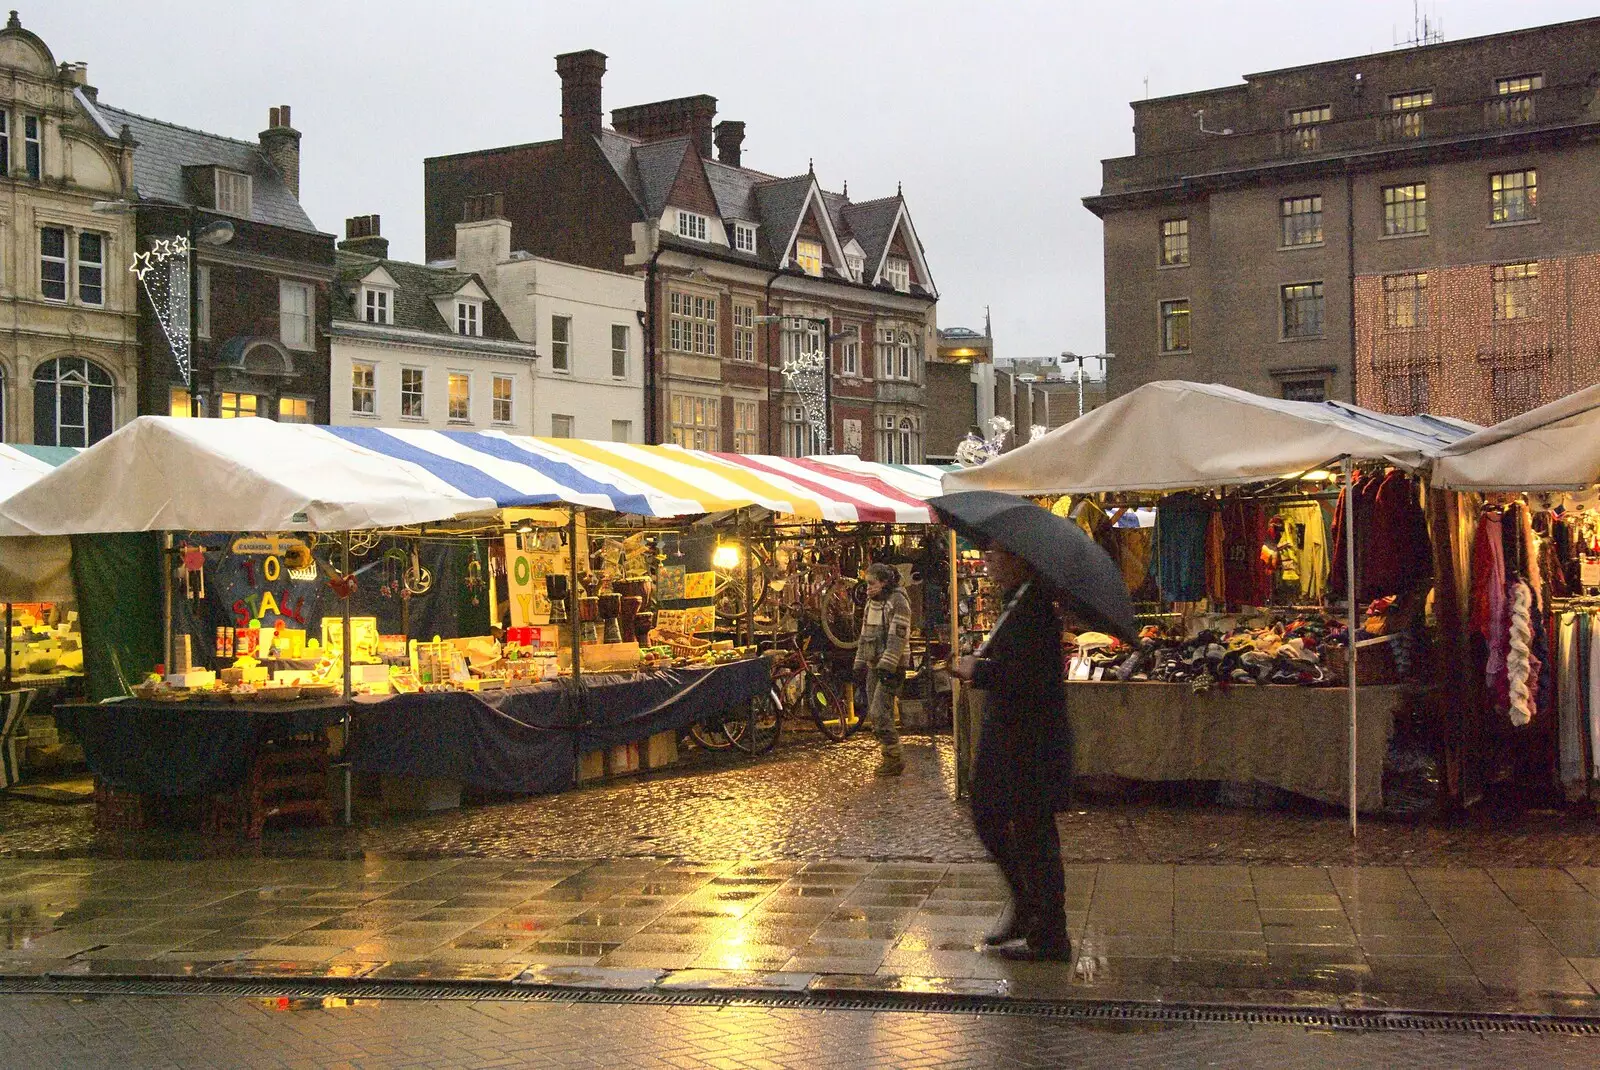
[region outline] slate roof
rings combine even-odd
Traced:
[[[394,279],[397,289],[394,297],[393,326],[457,337],[454,324],[446,321],[434,303],[434,297],[455,293],[470,282],[477,281],[487,295],[488,289],[475,274],[381,258],[340,248],[335,254],[337,274],[331,302],[333,320],[362,320],[362,311],[355,306],[361,280],[380,266]],[[491,297],[484,303],[483,337],[510,342],[519,341],[507,318]]]
[[[841,215],[845,222],[841,229],[849,231],[863,248],[868,271],[875,270],[881,260],[886,247],[892,241],[894,225],[901,199],[897,196],[858,204],[847,204],[841,207]]]
[[[642,204],[649,218],[658,218],[666,207],[670,193],[680,171],[690,141],[686,138],[674,138],[640,145],[633,150],[632,154],[639,176],[644,199]]]
[[[127,124],[137,145],[134,155],[134,187],[140,200],[174,204],[190,203],[184,184],[183,167],[212,165],[252,175],[251,220],[310,233],[320,233],[284,182],[282,175],[261,150],[259,144],[215,135],[156,120],[102,104],[96,104],[100,113],[116,130]]]

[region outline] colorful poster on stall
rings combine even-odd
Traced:
[[[694,634],[707,633],[714,631],[716,626],[715,617],[715,607],[708,605],[694,607],[684,610],[684,631]]]
[[[665,631],[672,631],[682,633],[687,631],[685,610],[663,609],[657,612],[656,628]]]
[[[656,591],[657,602],[667,602],[685,599],[686,574],[683,566],[667,566],[660,569],[660,577]]]
[[[689,600],[713,598],[715,594],[715,572],[694,572],[685,575],[684,580],[682,597]]]
[[[521,536],[514,534],[505,536],[505,565],[512,628],[550,623],[550,607],[546,584],[546,575],[566,573],[566,553],[560,544],[559,536],[556,532],[538,533]]]

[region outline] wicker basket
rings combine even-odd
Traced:
[[[712,646],[709,640],[700,639],[694,636],[674,631],[657,628],[650,632],[650,645],[668,645],[676,658],[694,658],[706,652]]]

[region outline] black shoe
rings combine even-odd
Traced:
[[[1001,957],[1013,961],[1068,963],[1072,961],[1072,948],[1068,938],[1062,937],[1054,940],[1038,941],[1031,937],[1025,944],[996,947],[993,952]]]
[[[1032,918],[1018,913],[1015,908],[1011,908],[1004,923],[984,937],[983,943],[987,947],[995,947],[1025,939],[1035,924]]]

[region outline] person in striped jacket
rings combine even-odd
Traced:
[[[881,761],[874,773],[879,776],[900,776],[904,769],[903,751],[898,731],[894,723],[894,703],[903,686],[911,633],[911,612],[909,600],[900,585],[900,572],[891,566],[880,562],[869,566],[866,577],[868,597],[864,610],[860,639],[856,652],[854,670],[858,682],[866,692],[869,718],[881,748]]]

